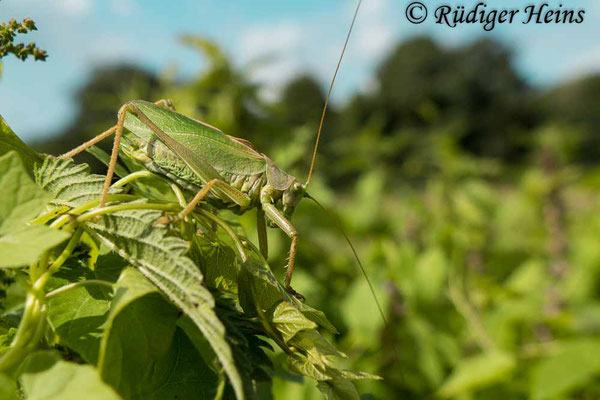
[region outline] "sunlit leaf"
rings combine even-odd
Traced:
[[[68,234],[45,226],[31,225],[27,223],[41,212],[49,200],[49,196],[47,195],[35,185],[25,170],[21,160],[15,151],[0,157],[0,186],[2,190],[0,194],[0,268],[13,267],[21,267],[36,261],[43,252],[54,247],[68,238]]]

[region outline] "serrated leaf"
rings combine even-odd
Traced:
[[[36,186],[25,170],[21,160],[15,152],[11,152],[0,157],[0,186],[2,190],[0,194],[0,268],[25,266],[37,260],[43,252],[59,244],[68,238],[69,234],[44,226],[28,225],[29,221],[39,214],[46,205],[49,199],[47,195]]]
[[[457,366],[451,375],[442,386],[439,391],[439,395],[443,397],[454,397],[492,384],[504,380],[513,371],[516,366],[516,361],[512,355],[498,350],[491,350],[491,351],[463,360]]]
[[[297,333],[289,342],[290,345],[303,350],[306,354],[308,361],[319,366],[321,368],[325,368],[333,364],[329,357],[333,356],[345,358],[347,356],[338,350],[326,340],[319,332],[314,329],[310,330],[304,330]]]
[[[130,210],[103,216],[100,221],[87,223],[88,229],[96,234],[110,247],[135,266],[187,315],[191,318],[205,336],[218,356],[236,392],[238,399],[243,399],[242,381],[235,366],[230,348],[225,339],[225,329],[214,312],[214,300],[208,290],[202,285],[203,277],[198,267],[184,255],[188,248],[187,243],[181,239],[167,235],[168,229],[161,227],[153,227],[153,223],[161,216],[160,212],[148,210]]]
[[[282,335],[285,342],[287,342],[300,331],[308,329],[317,329],[317,324],[307,318],[299,311],[289,303],[283,301],[278,304],[272,312],[271,321]]]
[[[324,369],[319,367],[312,362],[305,356],[300,353],[294,353],[288,357],[288,362],[292,370],[300,374],[311,378],[320,381],[332,379],[327,373]]]
[[[71,207],[75,207],[87,203],[100,197],[105,179],[102,175],[89,174],[90,169],[87,164],[75,164],[72,159],[62,159],[51,157],[47,157],[41,166],[35,170],[35,178],[36,182],[43,190],[51,195],[53,205],[58,206],[65,205]],[[121,189],[111,189],[109,193],[120,193]]]
[[[118,400],[122,399],[108,385],[102,382],[95,368],[89,365],[83,365],[62,361],[57,353],[45,351],[31,354],[25,361],[21,369],[22,373],[20,379],[27,400],[80,400],[85,393],[85,400]]]
[[[561,344],[558,354],[538,362],[532,371],[530,394],[532,399],[539,400],[557,398],[577,388],[582,387],[600,375],[600,339],[580,339]]]

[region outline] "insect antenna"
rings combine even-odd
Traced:
[[[327,93],[318,129],[317,136],[313,153],[309,171],[307,180],[305,186],[306,187],[310,182],[314,167],[321,133],[330,97],[334,84],[336,78],[338,73],[350,38],[362,1],[363,0],[359,0],[349,29],[338,62],[332,79]]]
[[[350,240],[348,236],[343,229],[340,222],[332,213],[313,197],[307,194],[306,192],[304,196],[308,198],[314,202],[332,221],[343,236],[350,247],[353,253],[359,267],[368,285],[373,298],[377,306],[379,312],[384,322],[386,328],[388,328],[388,322],[382,307],[376,295],[374,288],[370,279],[362,263],[354,246]]]

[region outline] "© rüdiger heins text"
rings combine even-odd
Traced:
[[[522,8],[504,9],[497,9],[489,7],[486,3],[480,2],[475,5],[468,8],[463,5],[454,6],[448,5],[443,5],[436,8],[434,14],[436,24],[441,24],[453,28],[463,24],[481,24],[485,31],[492,31],[497,25],[518,23],[525,24],[580,24],[584,22],[585,14],[585,9],[572,9],[565,7],[561,4],[555,6],[551,6],[547,3],[535,4],[527,5]]]

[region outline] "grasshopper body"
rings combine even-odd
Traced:
[[[218,209],[228,209],[240,214],[257,207],[259,245],[264,257],[268,254],[265,226],[265,216],[270,226],[281,228],[291,239],[285,283],[286,289],[298,297],[303,298],[290,287],[298,241],[297,231],[289,221],[298,203],[306,193],[306,186],[282,170],[268,157],[260,152],[248,141],[230,136],[207,124],[190,118],[176,112],[170,102],[162,100],[156,103],[137,100],[126,103],[119,111],[117,125],[90,141],[62,156],[71,157],[106,137],[115,134],[113,151],[99,207],[104,205],[120,149],[151,171],[163,176],[195,196],[176,219],[182,219],[192,212],[200,201],[205,200]],[[123,147],[120,140],[125,137]]]

